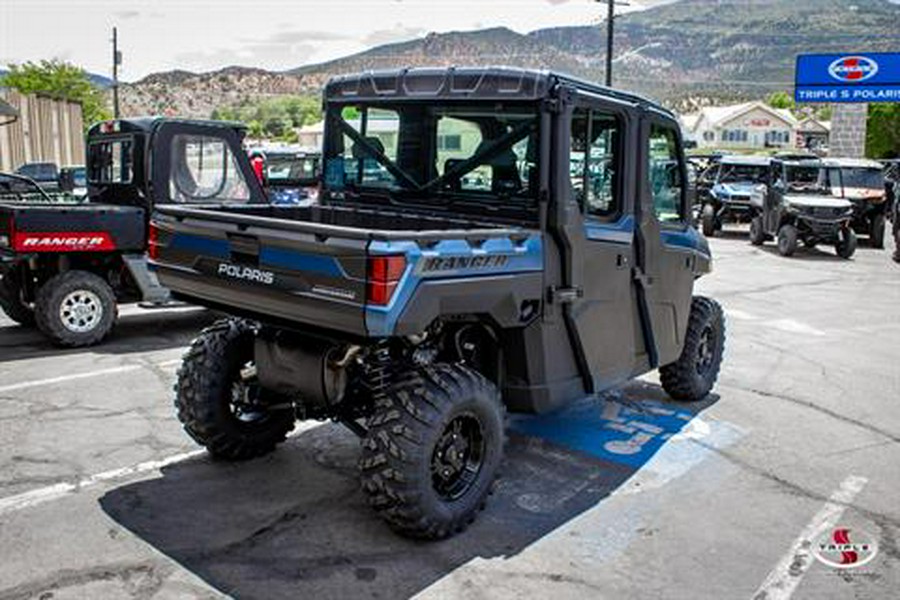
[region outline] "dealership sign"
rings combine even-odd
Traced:
[[[795,101],[804,103],[817,102],[840,103],[887,102],[900,102],[900,53],[850,53],[846,54],[819,54],[801,55],[797,57],[795,77]]]

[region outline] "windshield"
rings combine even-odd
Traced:
[[[86,174],[86,168],[82,167],[77,167],[72,170],[73,176],[73,180],[76,187],[86,187],[87,183]]]
[[[841,168],[841,175],[842,183],[845,188],[855,188],[883,190],[884,186],[883,172],[879,169],[867,168]]]
[[[313,180],[317,176],[318,166],[318,158],[314,157],[291,155],[275,155],[267,154],[265,160],[267,180],[272,183],[285,182],[301,180]]]
[[[402,202],[477,207],[508,211],[520,211],[536,205],[538,141],[538,114],[533,106],[473,103],[459,105],[443,105],[408,103],[394,105],[330,107],[327,114],[328,139],[326,143],[325,166],[326,194],[333,199]]]
[[[788,191],[795,193],[820,193],[828,191],[828,186],[822,169],[817,166],[790,166],[786,165],[784,168],[785,180]]]
[[[762,165],[744,165],[722,164],[719,177],[719,183],[763,183],[766,181],[767,167]]]
[[[58,176],[58,171],[56,165],[52,163],[33,163],[23,165],[17,169],[17,174],[28,177],[36,181],[55,181]]]

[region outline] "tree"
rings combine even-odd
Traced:
[[[284,95],[254,101],[248,98],[243,99],[238,105],[219,107],[213,110],[210,116],[214,119],[222,119],[242,122],[248,124],[248,134],[254,138],[266,138],[290,143],[298,140],[296,129],[305,125],[319,121],[322,117],[320,100],[315,97],[307,96]]]
[[[107,105],[102,91],[92,83],[87,73],[81,68],[66,62],[55,60],[43,60],[38,63],[30,62],[19,64],[8,64],[9,72],[0,78],[0,86],[14,89],[25,94],[42,94],[55,98],[81,103],[85,128],[95,122],[112,118],[112,114]]]
[[[872,158],[893,158],[900,157],[900,103],[871,103],[869,109],[866,142],[866,155]]]
[[[795,106],[795,102],[789,93],[782,91],[774,92],[768,96],[766,103],[770,106],[777,109],[793,109]]]

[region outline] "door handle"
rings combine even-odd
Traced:
[[[616,259],[616,265],[617,269],[624,269],[629,267],[629,260],[627,256],[623,254],[617,254]]]

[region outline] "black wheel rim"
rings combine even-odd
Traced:
[[[714,333],[711,325],[707,325],[700,338],[700,342],[698,346],[696,369],[699,375],[704,376],[709,372],[714,360],[715,355],[714,344]]]
[[[456,417],[448,423],[438,440],[433,453],[431,463],[432,482],[434,489],[441,498],[448,501],[456,500],[465,495],[475,484],[484,462],[485,448],[484,436],[480,422],[474,415],[465,414]]]
[[[238,372],[232,385],[229,403],[229,409],[233,417],[242,424],[251,425],[264,421],[267,416],[265,408],[260,401],[259,386],[257,380],[255,366],[251,363],[246,363]]]

